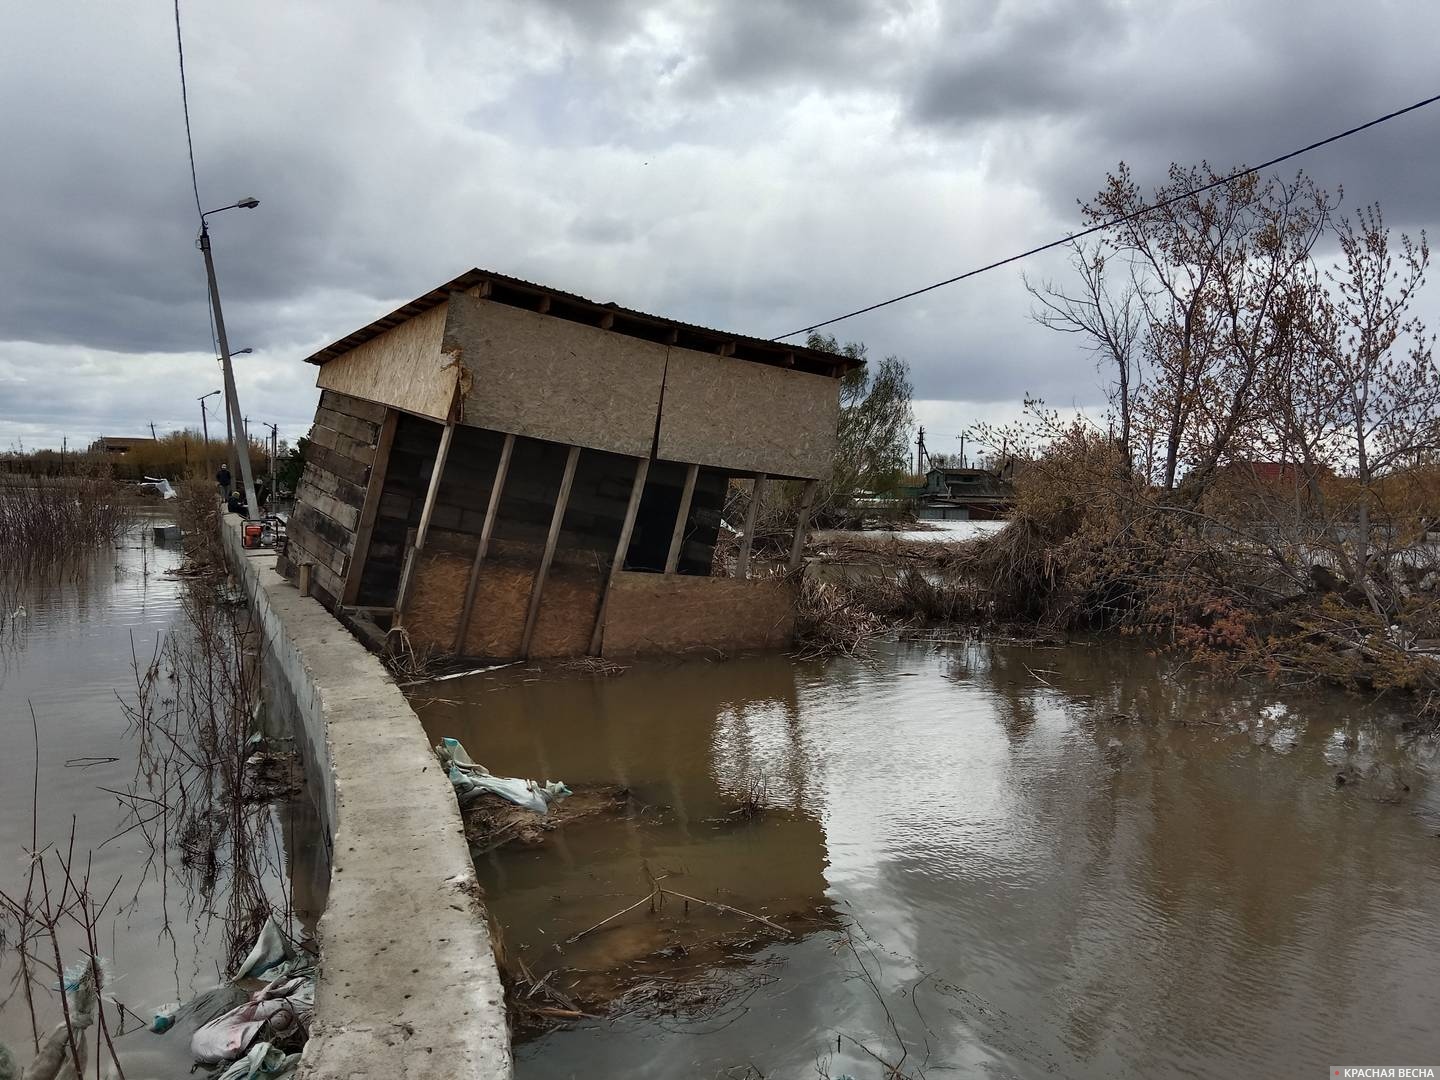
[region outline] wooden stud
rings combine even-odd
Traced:
[[[716,350],[721,357],[729,357],[734,355],[736,348],[736,343],[732,341],[723,343]]]
[[[793,571],[800,566],[809,525],[809,520],[820,482],[814,479],[807,481],[803,494],[788,566],[789,571]]]
[[[397,625],[403,616],[413,584],[414,573],[419,561],[419,555],[424,549],[437,497],[456,425],[451,421],[444,425],[435,461],[430,478],[415,541],[403,570],[396,601]]]
[[[608,330],[613,327],[614,319],[614,313],[607,312],[601,316],[599,324],[601,329]]]
[[[624,561],[628,551],[650,464],[650,458],[638,458],[629,500],[609,573],[603,589],[590,642],[589,655],[599,655],[610,586],[623,570]]]
[[[399,414],[396,410],[387,407],[375,449],[365,498],[359,519],[354,547],[341,602],[342,606],[352,607],[357,599],[385,481]]]
[[[478,297],[483,299],[489,297],[492,292],[492,283],[488,278],[479,284],[478,291]]]
[[[512,456],[516,436],[512,433],[506,433],[493,481],[483,525],[468,581],[464,603],[458,626],[453,650],[457,655],[462,654],[472,616],[482,563],[486,556],[498,515],[498,511]]]
[[[664,571],[667,575],[676,573],[683,542],[685,529],[688,519],[699,468],[698,464],[690,464],[687,471]]]
[[[310,597],[313,566],[309,563],[301,563],[298,568],[298,578],[297,583],[300,595],[303,597]]]
[[[537,306],[538,313],[545,314],[549,312],[551,305],[551,297],[547,294],[542,295]]]
[[[522,659],[528,658],[531,643],[538,618],[545,583],[549,573],[572,487],[580,450],[579,446],[570,446],[541,562],[533,580],[528,609],[522,637],[520,653]]]
[[[759,508],[767,476],[763,473],[757,473],[754,479],[749,507],[747,511],[743,534],[737,559],[736,576],[742,580],[747,579],[752,549],[752,544]]]

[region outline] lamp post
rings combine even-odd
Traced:
[[[206,219],[209,215],[233,208],[255,209],[260,202],[252,197],[245,197],[230,205],[201,214],[202,225],[198,240],[204,259],[222,362],[227,416],[233,430],[240,427],[241,420],[227,336],[223,318]],[[253,519],[259,516],[248,446],[242,443],[234,446],[241,473],[247,509],[247,517]]]
[[[229,412],[227,409],[226,414],[226,434],[227,454],[233,458],[235,452],[233,429]],[[232,351],[231,357],[253,353],[250,346],[242,349]],[[224,362],[222,358],[217,357],[217,363],[221,365],[223,373]]]
[[[202,413],[202,436],[204,445],[203,456],[205,470],[208,475],[210,462],[209,453],[208,424],[205,401],[210,397],[220,394],[221,390],[217,389],[199,397]]]

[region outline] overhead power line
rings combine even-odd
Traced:
[[[177,49],[187,145],[192,184],[197,210],[197,215],[201,215],[203,220],[203,210],[198,190],[198,185],[188,105],[188,92],[186,83],[180,15],[180,0],[175,0],[174,7]]]
[[[1112,219],[963,273],[778,336],[771,340],[780,341],[871,312],[990,271],[1161,210],[1180,202],[1323,147],[1439,101],[1438,94],[1253,166],[1237,170],[1226,176],[1158,203]]]

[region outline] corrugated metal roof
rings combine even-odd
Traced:
[[[488,299],[558,317],[607,327],[611,331],[758,362],[839,376],[863,363],[845,356],[699,326],[626,308],[613,303],[599,303],[575,294],[475,267],[305,358],[306,362],[321,365],[413,317],[446,302],[450,293],[488,286]]]

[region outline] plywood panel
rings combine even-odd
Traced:
[[[474,608],[462,651],[465,655],[507,659],[519,656],[539,548],[497,545],[501,550],[481,564]],[[473,537],[469,549],[455,542],[461,538],[436,534],[436,544],[422,552],[404,625],[412,640],[448,652],[452,647],[473,562]],[[532,658],[580,657],[586,653],[601,594],[603,571],[596,565],[554,562],[548,577],[530,649]]]
[[[607,657],[714,649],[725,652],[749,649],[788,647],[793,636],[795,599],[793,587],[781,579],[742,580],[681,575],[671,576],[626,571],[616,575],[609,588],[601,653]]]
[[[457,374],[453,366],[448,367],[440,347],[445,328],[447,305],[442,304],[398,325],[321,366],[317,381],[319,387],[437,419],[445,419],[452,403]]]
[[[829,475],[836,442],[839,381],[828,377],[676,348],[671,351],[666,377],[657,456],[665,460],[706,465],[729,470],[798,478],[823,478]]]
[[[470,389],[463,403],[462,424],[631,456],[648,456],[652,446],[668,349],[664,345],[458,293],[450,298],[442,348],[448,357],[459,357],[470,374]]]

